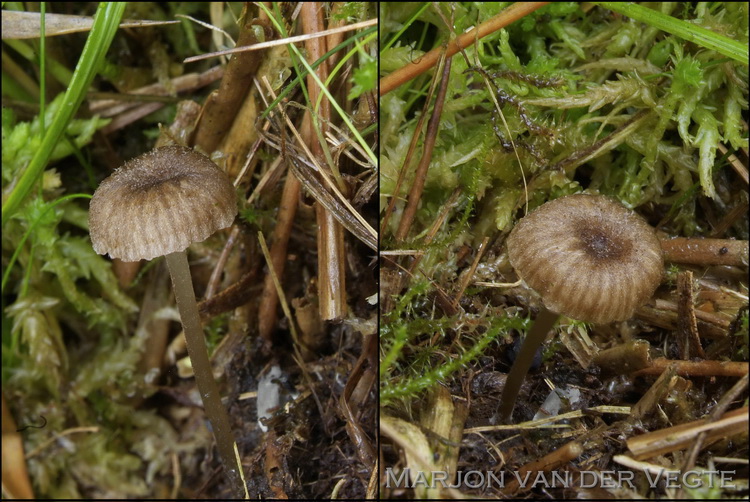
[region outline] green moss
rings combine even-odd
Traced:
[[[72,74],[74,65],[80,78],[72,80],[69,90],[41,106],[42,114],[23,121],[18,118],[30,109],[11,104],[2,111],[3,249],[3,312],[2,363],[3,390],[11,412],[18,423],[37,423],[42,415],[48,422],[44,428],[23,431],[24,448],[35,493],[40,498],[125,498],[158,496],[152,482],[155,474],[170,475],[172,454],[208,445],[209,437],[199,434],[187,440],[177,438],[172,426],[154,411],[136,411],[133,406],[134,397],[148,393],[138,367],[148,331],[134,333],[136,302],[119,285],[110,260],[93,252],[88,235],[88,200],[91,193],[75,193],[94,184],[93,171],[85,171],[92,154],[87,150],[96,132],[111,121],[84,113],[72,118],[98,70],[115,79],[123,68],[113,61],[103,65],[103,54],[115,34],[123,4],[103,3],[97,13],[98,35],[106,28],[107,39],[92,40],[92,53],[62,70]],[[23,71],[43,80],[36,56]],[[171,69],[162,46],[159,73],[163,76]],[[116,140],[145,145],[146,139],[122,137]],[[191,47],[180,34],[179,51]],[[153,4],[147,4],[148,16],[131,16],[153,19]],[[7,194],[15,199],[6,212]],[[126,51],[109,51],[114,59]],[[147,67],[140,70],[152,75]]]
[[[747,361],[750,357],[750,333],[748,317],[748,310],[746,307],[742,312],[739,321],[739,325],[735,334],[740,340],[739,348],[736,352],[736,360]]]

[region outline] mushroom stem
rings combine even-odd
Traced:
[[[496,413],[494,422],[499,418],[499,422],[507,422],[510,418],[523,381],[532,363],[537,350],[541,346],[550,330],[558,320],[559,315],[554,313],[543,307],[524,340],[520,351],[506,379],[500,404]]]
[[[196,383],[200,393],[206,415],[211,425],[216,440],[218,453],[231,487],[237,497],[244,498],[238,463],[235,452],[235,442],[226,408],[222,402],[218,386],[214,378],[209,358],[194,292],[186,252],[180,251],[165,255],[172,280],[174,292],[185,335],[188,352],[191,361]]]

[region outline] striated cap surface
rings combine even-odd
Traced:
[[[237,212],[235,189],[225,173],[207,157],[189,148],[180,146],[168,146],[155,149],[129,161],[102,182],[95,192],[90,203],[89,218],[90,234],[94,250],[99,254],[105,254],[127,261],[149,260],[156,257],[184,250],[192,243],[203,241],[218,230],[231,225]]]
[[[636,309],[651,297],[661,281],[664,267],[661,247],[653,229],[641,217],[618,202],[605,196],[577,194],[556,199],[541,206],[518,222],[507,240],[510,262],[522,279],[541,296],[544,304],[551,311],[574,319],[596,323],[606,323],[625,320],[631,317]]]

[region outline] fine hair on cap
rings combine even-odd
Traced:
[[[218,230],[229,226],[233,223],[237,210],[235,189],[226,174],[207,157],[187,147],[173,145],[157,148],[127,162],[101,183],[90,202],[89,217],[90,235],[95,252],[126,261],[150,260],[156,257],[184,250],[192,243],[203,241]]]
[[[615,200],[599,195],[576,194],[564,197],[546,203],[520,220],[510,234],[507,243],[510,262],[522,279],[540,295],[545,306],[551,311],[574,319],[596,323],[606,323],[625,320],[631,317],[636,309],[651,297],[661,281],[664,267],[661,246],[653,228],[641,217]]]

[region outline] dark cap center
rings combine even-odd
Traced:
[[[600,261],[609,260],[617,260],[625,256],[630,247],[626,241],[620,237],[614,229],[608,228],[594,228],[582,223],[579,227],[579,237],[586,253],[593,258]]]

